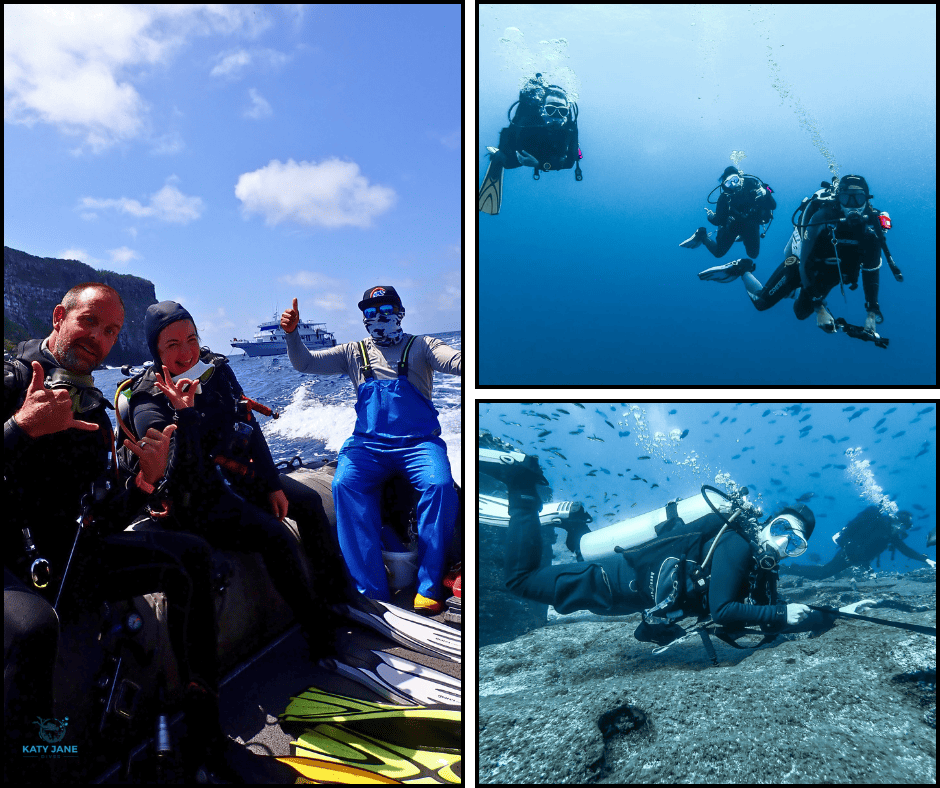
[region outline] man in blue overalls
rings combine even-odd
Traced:
[[[461,353],[432,337],[405,334],[400,325],[405,312],[394,286],[375,286],[366,290],[359,304],[369,338],[311,353],[302,343],[296,328],[300,319],[297,301],[282,313],[280,324],[286,334],[289,359],[297,371],[315,374],[347,374],[357,389],[355,432],[340,450],[333,486],[339,544],[358,591],[375,600],[391,601],[382,555],[380,501],[383,484],[397,474],[407,477],[420,496],[417,506],[418,548],[418,584],[414,610],[432,614],[441,611],[446,554],[452,539],[458,501],[436,411],[431,401],[433,371],[461,375]]]

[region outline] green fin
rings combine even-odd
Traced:
[[[493,165],[492,161],[487,170],[479,195],[479,211],[494,215],[498,214],[501,206],[501,198],[503,183],[504,168],[498,164],[498,175],[494,177],[490,175]]]
[[[365,701],[334,694],[313,687],[292,699],[281,717],[282,722],[302,723],[311,726],[323,723],[330,723],[400,745],[420,745],[450,748],[461,744],[461,710],[457,707],[403,706]]]
[[[461,783],[461,750],[445,748],[418,748],[391,744],[367,735],[329,725],[320,725],[315,728],[308,730],[293,744],[297,756],[310,757],[341,763],[404,782],[445,783]]]

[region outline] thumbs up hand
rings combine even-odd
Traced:
[[[281,328],[287,333],[293,332],[296,328],[299,322],[299,311],[297,298],[293,298],[292,307],[281,313],[280,324]]]

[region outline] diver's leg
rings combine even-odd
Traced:
[[[333,481],[333,495],[336,514],[338,541],[350,573],[360,593],[380,601],[390,601],[386,572],[381,551],[381,514],[380,505],[382,485],[394,471],[387,468],[380,454],[347,441],[340,453]]]
[[[573,563],[540,568],[541,546],[540,524],[538,514],[540,504],[533,485],[527,487],[509,486],[509,510],[510,520],[505,549],[505,581],[507,589],[520,596],[554,606],[562,614],[586,609],[601,614],[625,614],[642,609],[642,601],[639,595],[631,590],[631,581],[636,579],[625,560],[615,555],[601,562]]]
[[[741,277],[748,294],[757,310],[762,311],[769,309],[791,293],[800,283],[798,259],[792,256],[781,263],[768,280],[767,285],[762,287],[760,283],[752,273],[746,273]]]
[[[716,234],[715,252],[714,253],[716,257],[723,257],[730,250],[738,236],[738,224],[732,222],[725,226],[719,228]]]
[[[444,442],[439,438],[426,441],[415,446],[395,450],[403,463],[403,469],[413,486],[420,496],[416,507],[418,542],[418,582],[417,593],[429,599],[440,599],[444,590],[442,585],[448,549],[452,541],[459,503]]]
[[[716,250],[716,246],[715,241],[709,238],[706,232],[701,239],[701,242],[711,254],[716,257],[720,257]]]
[[[848,568],[851,564],[844,552],[840,550],[828,564],[820,566],[806,565],[781,566],[781,573],[791,574],[810,579],[821,579],[832,577]]]
[[[740,235],[748,257],[753,259],[759,256],[760,248],[760,226],[756,220],[741,224],[738,229],[738,234]]]

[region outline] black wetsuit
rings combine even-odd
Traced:
[[[113,430],[104,405],[79,413],[80,420],[98,423],[98,431],[67,430],[31,439],[12,418],[24,402],[31,375],[30,361],[40,361],[46,374],[59,365],[41,347],[42,340],[30,340],[17,346],[16,361],[4,362],[4,510],[5,716],[7,744],[21,742],[37,716],[51,717],[65,709],[53,709],[52,678],[58,639],[58,619],[52,607],[77,530],[82,498],[97,484],[110,479],[111,487],[91,508],[95,523],[82,534],[58,612],[61,619],[81,607],[97,607],[102,601],[121,600],[160,590],[167,594],[169,634],[184,685],[193,682],[209,694],[217,693],[218,673],[214,606],[211,595],[210,546],[194,535],[123,531],[148,498],[127,475],[115,477],[110,461]],[[29,583],[21,527],[28,525],[40,554],[50,562],[54,581],[40,592]]]
[[[721,522],[717,515],[709,515],[687,525],[696,534],[665,539],[596,561],[540,567],[541,550],[539,510],[510,487],[509,500],[510,521],[507,535],[504,569],[506,588],[517,595],[554,606],[559,613],[568,613],[585,609],[600,615],[627,615],[649,609],[655,604],[652,588],[664,558],[681,554],[701,565],[712,544]],[[767,632],[781,631],[786,625],[786,605],[777,601],[775,573],[759,571],[751,578],[753,562],[748,542],[734,531],[726,531],[718,542],[711,560],[711,579],[705,607],[699,597],[686,598],[681,607],[686,615],[710,614],[716,624],[732,628],[757,624]],[[822,624],[823,616],[811,614],[798,629],[819,628]],[[751,594],[755,605],[743,602]]]
[[[770,193],[762,188],[761,184],[750,176],[745,176],[745,186],[740,193],[723,193],[719,196],[714,214],[708,216],[708,221],[719,228],[714,241],[706,236],[702,241],[706,248],[717,258],[723,257],[729,250],[739,235],[742,240],[748,257],[757,258],[760,250],[760,225],[770,220],[772,211],[776,208],[776,201]]]
[[[801,321],[814,313],[816,304],[822,302],[831,290],[840,283],[840,268],[842,283],[853,289],[857,287],[860,274],[866,299],[866,306],[878,311],[879,272],[881,261],[881,242],[874,223],[878,221],[876,209],[868,209],[869,222],[855,225],[839,221],[842,217],[841,209],[834,203],[822,207],[809,218],[801,250],[801,261],[799,265],[782,262],[758,294],[750,294],[757,311],[765,311],[801,287],[801,291],[794,304],[794,312]],[[833,224],[824,224],[828,218]]]
[[[217,548],[261,553],[271,579],[308,633],[328,618],[327,600],[341,601],[336,592],[341,590],[324,573],[312,571],[301,546],[286,524],[272,514],[268,495],[286,487],[291,496],[316,496],[315,492],[297,483],[283,484],[257,420],[239,420],[236,404],[243,391],[228,363],[217,364],[191,407],[176,412],[165,395],[154,386],[154,372],[148,370],[134,388],[130,403],[130,418],[137,436],[175,422],[180,426],[174,437],[178,454],[170,478],[171,514],[167,525],[200,534]],[[314,554],[325,560],[338,555],[324,535],[322,524],[303,517],[296,518],[305,544],[318,546]],[[216,459],[220,457],[239,460],[225,469],[217,467]],[[132,472],[136,467],[136,456],[123,454]],[[206,363],[217,357],[205,350],[201,357]],[[315,510],[317,501],[305,511]]]
[[[579,152],[577,123],[569,119],[566,123],[560,126],[551,126],[534,119],[527,123],[519,122],[518,115],[509,126],[500,131],[499,151],[491,158],[506,169],[512,169],[525,166],[519,162],[516,152],[525,152],[538,159],[540,171],[548,171],[571,168],[579,161]]]
[[[906,545],[893,525],[891,518],[879,511],[878,507],[872,506],[865,509],[848,523],[839,536],[839,551],[828,564],[822,566],[804,565],[793,565],[780,570],[785,572],[813,579],[819,579],[831,577],[852,566],[869,567],[870,563],[877,558],[880,566],[880,554],[886,550],[896,551],[913,560],[926,563],[927,556],[917,552]]]

